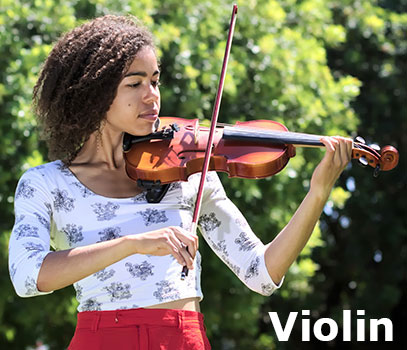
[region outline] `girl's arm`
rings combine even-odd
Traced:
[[[133,254],[147,254],[161,256],[171,254],[177,259],[181,266],[187,265],[189,269],[193,269],[193,259],[196,253],[198,246],[198,240],[196,235],[193,235],[180,227],[169,227],[141,234],[125,236],[111,240],[71,249],[48,253],[43,262],[38,276],[37,287],[40,292],[47,292],[63,288],[76,282],[102,269]],[[188,251],[185,249],[188,245]]]
[[[272,279],[275,283],[279,283],[287,271],[290,266],[298,256],[306,244],[320,216],[334,184],[343,170],[351,159],[352,144],[352,140],[339,137],[321,138],[326,148],[325,156],[315,170],[312,177],[309,191],[301,204],[287,225],[267,247],[265,253],[265,259],[267,268]]]

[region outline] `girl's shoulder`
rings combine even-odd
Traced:
[[[29,178],[46,177],[50,177],[55,178],[55,176],[68,175],[71,173],[69,169],[61,160],[56,160],[51,162],[46,163],[27,169],[23,174],[21,178]]]
[[[17,194],[20,192],[19,189],[32,187],[37,188],[41,188],[45,189],[49,187],[52,183],[57,183],[62,178],[68,176],[72,174],[62,161],[57,160],[51,162],[36,166],[28,169],[23,173],[18,182],[17,187]]]

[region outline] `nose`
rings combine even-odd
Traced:
[[[159,87],[151,84],[149,84],[149,85],[146,89],[144,97],[144,101],[148,103],[160,101],[160,94]]]

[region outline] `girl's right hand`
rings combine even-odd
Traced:
[[[158,256],[162,256],[170,254],[183,266],[187,266],[189,269],[193,269],[193,263],[198,247],[198,236],[178,226],[172,226],[140,234],[128,236],[134,242],[135,254],[146,254]]]

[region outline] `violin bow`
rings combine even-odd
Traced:
[[[191,227],[191,233],[196,233],[198,220],[202,201],[203,190],[204,188],[206,176],[209,168],[210,158],[213,146],[213,142],[215,130],[218,118],[220,104],[222,96],[228,61],[229,59],[232,41],[235,25],[238,6],[235,3],[233,6],[228,35],[226,46],[220,78],[213,110],[209,134],[204,159],[202,171],[195,205]],[[188,268],[184,265],[181,275],[181,280],[184,280],[188,274]]]

